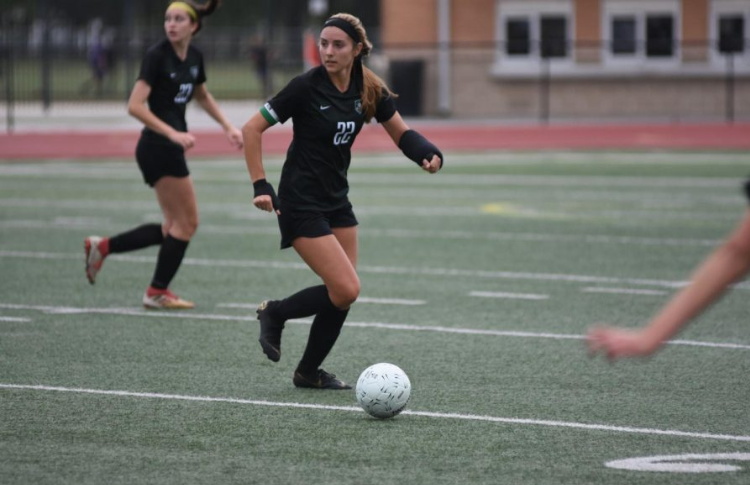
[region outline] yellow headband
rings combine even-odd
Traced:
[[[184,2],[177,1],[170,4],[167,10],[174,8],[180,9],[188,13],[189,15],[194,21],[198,19],[198,15],[195,9],[190,5]]]

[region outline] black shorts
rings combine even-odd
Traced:
[[[184,153],[184,149],[180,146],[176,144],[156,143],[150,143],[140,138],[136,148],[136,158],[145,183],[152,187],[155,185],[158,180],[164,176],[171,176],[179,178],[183,178],[190,175]]]
[[[284,209],[282,204],[281,214],[278,219],[281,235],[281,249],[289,248],[294,240],[299,237],[315,238],[333,234],[332,228],[340,228],[357,226],[358,222],[350,204],[338,209],[330,211],[304,211]]]

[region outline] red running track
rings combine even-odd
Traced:
[[[594,125],[526,126],[515,127],[502,125],[455,123],[421,124],[416,122],[412,125],[445,152],[504,150],[645,150],[662,149],[685,150],[750,150],[750,123],[724,124],[644,125]],[[139,132],[134,131],[94,132],[69,132],[0,134],[0,160],[43,159],[67,159],[128,158],[133,156]],[[220,131],[199,131],[192,131],[196,138],[196,146],[189,152],[188,156],[243,156],[232,149]],[[376,125],[366,125],[355,142],[355,151],[368,152],[392,151],[396,149],[384,130]],[[263,152],[271,154],[284,154],[291,139],[291,129],[270,129],[263,136]]]

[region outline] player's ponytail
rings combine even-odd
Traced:
[[[392,92],[384,81],[370,69],[362,64],[362,107],[366,122],[369,122],[375,115],[377,104],[382,96],[390,96],[395,98],[399,96]],[[368,56],[372,50],[373,46],[369,40],[365,29],[359,18],[347,13],[339,13],[332,16],[331,19],[336,18],[341,19],[349,23],[353,27],[357,34],[363,47],[359,57],[355,62],[361,62],[361,59]]]
[[[193,35],[197,34],[202,29],[202,19],[212,14],[217,9],[221,2],[221,0],[209,0],[201,4],[198,3],[192,0],[182,0],[179,2],[170,2],[170,5],[177,3],[181,3],[188,6],[193,12],[188,11],[192,20],[197,23],[197,27]]]
[[[210,0],[199,6],[196,5],[196,9],[200,17],[210,16],[219,6],[221,4],[221,0]]]

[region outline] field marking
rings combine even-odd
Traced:
[[[634,289],[622,288],[589,287],[588,287],[581,289],[582,292],[591,293],[598,293],[621,294],[637,295],[658,296],[663,296],[668,294],[668,292],[659,290]]]
[[[419,239],[476,240],[554,243],[620,244],[625,245],[637,244],[651,246],[691,246],[713,248],[722,242],[718,239],[682,238],[656,238],[598,235],[577,235],[534,233],[456,231],[440,231],[405,229],[373,229],[363,228],[358,231],[362,237],[381,237],[405,239]],[[114,230],[123,225],[106,218],[55,218],[51,220],[39,219],[7,219],[0,222],[0,227],[10,228],[51,230],[75,230],[88,229],[101,231]],[[278,236],[278,229],[276,225],[264,227],[241,225],[236,226],[226,225],[201,224],[200,232],[221,235],[261,235]],[[236,216],[244,220],[265,220],[252,213]],[[94,224],[95,219],[100,220]]]
[[[514,293],[510,292],[499,292],[477,291],[471,291],[468,296],[475,297],[504,299],[538,300],[544,300],[549,299],[549,295],[541,294]]]
[[[10,322],[27,323],[31,322],[31,319],[27,318],[14,317],[0,316],[0,322]]]
[[[454,185],[489,186],[518,185],[548,187],[552,186],[567,187],[632,187],[637,188],[652,187],[701,188],[739,188],[740,184],[738,179],[725,177],[678,177],[580,175],[568,175],[484,174],[480,175],[447,173],[427,181],[418,173],[363,173],[353,170],[348,179],[355,185],[393,185],[394,181],[411,185],[411,180],[418,180],[427,186]],[[53,165],[22,165],[0,165],[0,177],[30,177],[57,180],[62,177],[109,180],[123,180],[135,182],[139,179],[132,170],[125,166],[115,168],[102,166],[98,167],[69,167]],[[219,176],[213,170],[210,174],[210,182],[236,182],[240,172],[235,171]]]
[[[728,460],[745,461],[750,461],[750,453],[732,453],[690,454],[676,455],[669,455],[629,458],[606,462],[605,467],[633,471],[699,473],[728,472],[741,471],[742,467],[720,463],[710,463],[710,461],[724,461]]]
[[[425,300],[413,300],[405,299],[383,298],[358,297],[356,301],[357,303],[380,304],[414,306],[423,305],[427,303]],[[215,306],[217,307],[224,308],[249,309],[254,310],[258,308],[259,303],[220,303]]]
[[[440,419],[451,419],[509,424],[530,425],[638,434],[668,436],[741,442],[750,442],[750,436],[721,434],[662,429],[633,427],[548,420],[498,417],[468,414],[428,412],[407,409],[400,414],[407,415]],[[362,413],[362,408],[351,406],[340,406],[324,405],[289,402],[280,402],[222,397],[198,396],[127,391],[119,390],[105,390],[38,385],[25,385],[0,383],[0,388],[5,389],[28,390],[71,393],[168,400],[217,403],[242,404],[283,408],[309,409],[316,410],[353,412]]]
[[[228,308],[239,309],[252,310],[256,310],[261,303],[219,303],[215,305],[218,308]]]
[[[576,202],[622,202],[637,203],[641,210],[663,206],[662,209],[683,209],[716,206],[724,208],[736,208],[741,200],[741,195],[688,194],[680,193],[666,195],[656,194],[652,191],[635,191],[613,192],[609,190],[595,188],[589,190],[585,189],[571,193],[561,188],[558,192],[546,190],[544,199],[547,203]],[[498,193],[493,186],[468,189],[460,187],[443,187],[438,189],[427,186],[410,186],[410,193],[414,192],[425,198],[438,194],[445,196],[449,194],[455,199],[463,199],[480,203],[490,200],[495,203],[514,204],[527,204],[540,201],[538,196],[529,195],[527,190],[512,188],[502,191],[502,200],[497,201]],[[9,207],[21,207],[83,209],[142,209],[157,206],[153,201],[142,199],[123,201],[100,201],[88,199],[60,199],[7,197],[0,199],[0,206]],[[238,202],[205,202],[210,212],[246,212],[248,208],[247,204]],[[396,197],[403,196],[403,188],[377,190],[378,195]],[[389,211],[399,208],[405,209],[401,206],[380,206],[370,208],[386,207]]]
[[[69,315],[86,314],[99,314],[132,316],[158,318],[162,319],[173,318],[184,320],[203,320],[237,322],[256,322],[258,317],[184,312],[168,312],[149,310],[142,310],[131,308],[93,308],[65,307],[0,303],[0,308],[15,310],[30,310],[39,311],[49,314]],[[585,335],[520,331],[475,329],[459,327],[449,327],[429,325],[418,325],[382,322],[364,322],[348,321],[344,324],[348,327],[431,332],[451,334],[482,335],[503,337],[536,338],[563,340],[585,340]],[[672,340],[665,343],[672,345],[678,345],[739,350],[750,350],[750,345],[682,340]],[[286,322],[291,324],[308,325],[312,323],[312,319],[295,319]]]
[[[358,297],[356,303],[380,304],[393,305],[417,306],[426,304],[427,302],[424,300],[404,299],[386,298]]]
[[[632,153],[625,151],[610,150],[593,152],[569,150],[551,152],[539,151],[520,152],[511,150],[494,150],[490,152],[478,150],[451,154],[451,162],[461,166],[508,165],[526,165],[530,164],[555,165],[617,165],[636,166],[640,165],[681,166],[704,166],[708,163],[719,165],[735,165],[747,162],[744,153],[718,152],[709,150],[696,152],[662,151]],[[89,172],[92,168],[84,162],[69,160],[57,160],[53,163],[41,162],[33,162],[11,165],[1,165],[0,175],[19,174],[29,171],[33,174],[47,174],[46,170],[54,169],[71,171],[76,174]],[[237,173],[237,164],[235,160],[220,156],[209,159],[193,161],[195,173],[208,174],[215,173],[217,168]],[[404,167],[404,159],[401,154],[391,153],[362,153],[357,156],[357,160],[376,163],[380,166],[388,164]],[[127,162],[115,160],[104,160],[96,165],[103,170],[121,170],[133,174],[132,166]],[[284,157],[271,155],[269,159],[269,163],[280,168],[284,161]]]
[[[577,283],[644,286],[654,286],[674,289],[686,286],[689,282],[630,278],[609,277],[586,275],[498,271],[435,268],[372,266],[358,266],[358,271],[362,273],[385,274],[417,276],[435,276],[522,280]],[[259,260],[233,260],[185,258],[182,264],[192,266],[247,268],[292,269],[309,271],[308,266],[301,262],[290,262]],[[69,260],[80,260],[83,254],[0,250],[0,257]],[[137,263],[155,264],[155,257],[114,255],[107,259],[109,260]],[[750,290],[750,282],[733,285],[733,289]]]
[[[357,271],[365,273],[422,276],[471,277],[494,279],[508,279],[578,283],[615,284],[622,284],[638,286],[652,286],[676,289],[686,286],[689,282],[685,281],[676,281],[566,274],[499,271],[473,270],[438,268],[414,268],[379,266],[360,266]],[[291,269],[309,271],[309,267],[301,262],[290,262],[259,260],[233,260],[211,259],[185,258],[182,264],[196,266],[245,268]],[[71,260],[78,260],[82,259],[82,254],[37,252],[0,250],[0,257]],[[113,255],[108,260],[136,263],[154,264],[156,257]],[[732,289],[750,290],[750,283],[741,283],[732,285]]]

